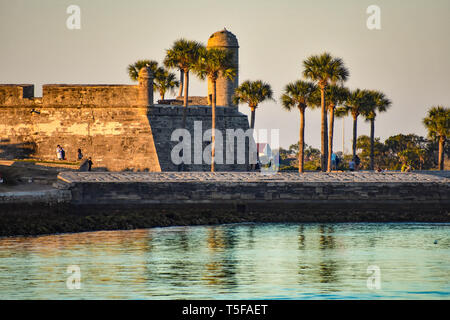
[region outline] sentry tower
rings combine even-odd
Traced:
[[[239,84],[239,56],[238,52],[239,48],[238,41],[234,34],[224,28],[223,30],[214,33],[208,38],[207,48],[220,48],[229,49],[232,53],[233,68],[236,68],[236,74],[233,80],[229,80],[222,77],[219,77],[216,83],[216,104],[219,106],[237,106],[232,103],[232,98],[235,90]],[[212,92],[212,83],[208,79],[208,103],[211,104]]]

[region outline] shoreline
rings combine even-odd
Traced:
[[[49,206],[45,205],[22,205],[8,206],[7,211],[0,214],[0,237],[48,235],[53,234],[116,230],[147,229],[147,228],[179,226],[217,225],[233,223],[359,223],[363,222],[376,223],[397,223],[402,222],[421,223],[450,223],[450,214],[449,210],[437,211],[419,211],[411,207],[401,212],[386,209],[382,211],[371,211],[355,209],[341,210],[332,209],[317,211],[272,211],[258,212],[254,211],[242,213],[235,210],[222,210],[218,212],[206,208],[202,210],[198,209],[182,212],[168,208],[158,208],[152,209],[136,206],[118,207],[114,205],[109,206],[99,205],[95,206],[91,205],[83,206],[62,204]]]
[[[5,193],[0,193],[0,236],[22,236],[107,230],[125,230],[157,227],[254,222],[258,223],[273,222],[335,223],[344,222],[450,222],[450,172],[436,173],[396,173],[382,174],[370,172],[322,174],[310,173],[300,175],[293,173],[279,173],[267,176],[256,173],[215,172],[195,172],[135,173],[130,172],[100,173],[62,172],[56,185],[46,191],[26,192],[27,198],[17,192],[5,197]]]

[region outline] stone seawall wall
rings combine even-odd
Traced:
[[[415,212],[444,212],[446,217],[450,219],[450,186],[448,178],[425,175],[403,175],[399,173],[380,175],[375,173],[322,175],[309,174],[305,175],[282,173],[266,176],[255,173],[152,173],[145,174],[119,173],[105,174],[101,173],[90,175],[82,173],[74,173],[64,172],[58,177],[67,184],[72,193],[72,203],[81,205],[98,204],[123,206],[140,205],[150,208],[171,206],[184,211],[188,206],[193,210],[206,206],[215,210],[228,209],[237,211],[276,212],[290,211],[297,212],[305,212],[311,210],[317,213],[329,211],[394,212],[408,211]]]
[[[268,176],[255,173],[162,172],[158,173],[108,172],[64,172],[59,175],[58,189],[46,194],[32,191],[26,198],[21,194],[0,194],[0,236],[23,235],[158,227],[165,226],[196,225],[248,222],[400,222],[450,222],[450,172],[398,173],[385,173],[363,172],[326,174],[320,173],[284,173]]]

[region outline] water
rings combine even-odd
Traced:
[[[373,299],[450,299],[450,224],[413,224],[387,223],[379,224],[360,223],[356,224],[246,224],[211,226],[159,228],[127,231],[109,231],[32,237],[0,238],[0,299]],[[68,290],[66,283],[68,277],[67,268],[72,265],[79,266],[81,273],[81,289]],[[375,283],[367,278],[376,275],[367,271],[369,266],[380,269],[380,288],[376,290]]]

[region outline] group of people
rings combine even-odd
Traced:
[[[66,159],[65,154],[65,150],[59,145],[57,145],[56,152],[58,161],[59,160],[64,160]]]
[[[80,171],[91,171],[93,163],[91,157],[89,157],[83,161],[82,162],[80,166]],[[57,145],[56,151],[57,159],[61,161],[66,159],[65,152],[64,148],[60,145]],[[81,161],[84,157],[82,153],[82,150],[79,148],[77,152],[77,160]]]

